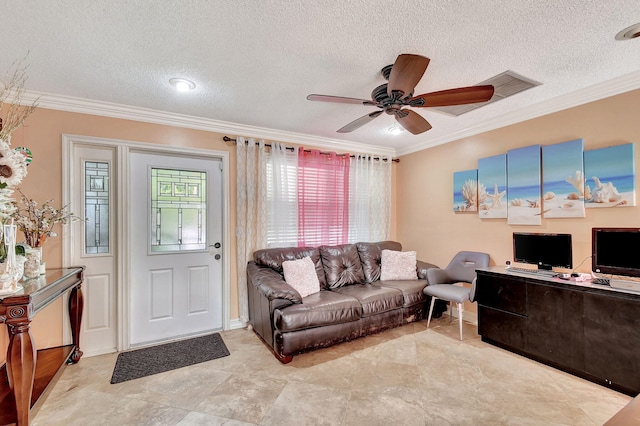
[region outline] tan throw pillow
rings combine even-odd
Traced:
[[[381,251],[381,280],[417,280],[416,257],[416,251],[408,251],[404,252],[385,249]]]
[[[295,289],[299,293],[302,298],[320,291],[320,286],[314,263],[310,257],[305,257],[295,260],[284,261],[282,265],[285,281]]]

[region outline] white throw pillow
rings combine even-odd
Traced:
[[[408,251],[404,252],[384,249],[381,252],[381,280],[418,280],[416,266],[417,262],[416,255],[416,251]]]
[[[282,264],[285,280],[290,285],[303,297],[316,293],[320,291],[320,285],[318,277],[316,273],[315,266],[311,258],[307,256],[303,258],[295,260],[285,261]]]

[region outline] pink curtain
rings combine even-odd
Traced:
[[[335,153],[321,154],[319,150],[308,150],[300,149],[298,160],[298,247],[311,246],[346,244],[348,240],[349,214],[349,169],[350,159],[348,154],[340,155]]]

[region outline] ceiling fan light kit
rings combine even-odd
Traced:
[[[396,124],[395,124],[388,128],[388,132],[394,135],[398,135],[402,133],[404,129],[403,127]]]
[[[434,92],[413,96],[414,89],[424,74],[429,63],[430,59],[423,56],[411,54],[400,54],[394,64],[385,66],[381,71],[382,76],[389,82],[375,88],[371,94],[371,100],[325,95],[312,94],[307,96],[307,100],[327,102],[368,105],[375,106],[380,109],[357,119],[338,130],[338,134],[351,132],[370,122],[384,112],[389,115],[393,115],[398,123],[405,129],[415,135],[425,132],[432,128],[429,122],[419,114],[410,109],[403,109],[403,107],[415,108],[430,107],[437,107],[485,102],[492,98],[495,88],[491,85],[471,86]]]

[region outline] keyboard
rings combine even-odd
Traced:
[[[606,286],[610,285],[610,280],[607,278],[594,278],[591,280],[591,284],[608,285]]]
[[[534,269],[514,267],[510,267],[506,270],[509,272],[514,272],[534,275],[547,277],[551,278],[559,276],[560,274],[551,270],[538,269]]]

